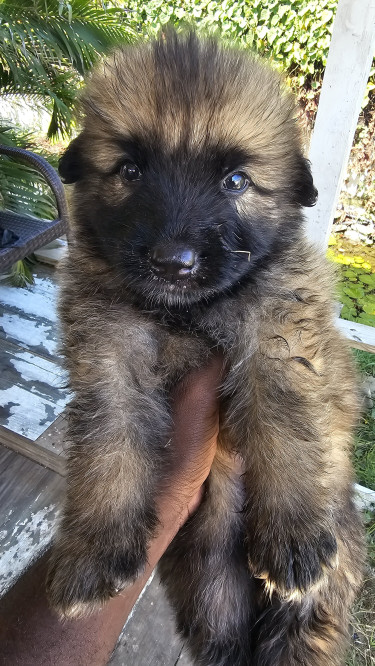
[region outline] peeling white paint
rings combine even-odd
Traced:
[[[22,521],[18,522],[15,526],[11,525],[0,533],[0,595],[4,594],[15,582],[17,579],[48,546],[52,538],[57,519],[58,513],[54,504],[51,504],[30,515],[30,517]],[[9,520],[12,511],[9,511],[4,527]]]
[[[4,406],[10,405],[9,410],[9,415],[3,424],[12,431],[23,435],[34,441],[39,437],[64,409],[68,399],[67,396],[53,402],[49,400],[15,385],[4,390],[0,391],[0,404]]]
[[[0,319],[0,326],[4,332],[7,339],[17,340],[17,344],[22,343],[28,347],[43,347],[50,355],[56,355],[57,345],[55,338],[54,340],[55,333],[51,324],[45,324],[37,320],[31,319],[27,319],[16,314],[5,313]]]
[[[14,358],[10,358],[10,362],[13,366],[26,381],[37,381],[44,382],[57,388],[61,387],[65,378],[63,372],[53,363],[47,359],[39,356],[35,356],[28,352],[19,352],[14,354]]]
[[[16,385],[0,391],[0,404],[5,405],[11,402],[15,403],[16,405],[22,405],[23,412],[38,408],[43,419],[45,416],[44,404],[57,407],[57,412],[60,413],[65,406],[67,401],[66,398],[57,399],[53,402],[45,399],[42,405],[40,397],[31,393]]]
[[[58,286],[48,279],[35,277],[35,284],[26,288],[17,288],[6,285],[0,285],[0,299],[2,303],[8,306],[13,307],[28,314],[33,314],[53,322],[57,321],[56,303],[58,296]],[[29,297],[32,292],[32,298]]]
[[[0,283],[0,304],[6,311],[0,319],[0,338],[7,340],[12,344],[5,344],[1,354],[1,364],[0,403],[1,411],[0,424],[34,441],[49,427],[66,406],[69,396],[66,386],[68,382],[67,374],[61,366],[60,358],[56,356],[57,321],[56,305],[59,286],[54,282],[56,275],[49,277],[36,276],[34,285],[23,288],[17,288]]]

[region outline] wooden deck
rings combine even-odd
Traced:
[[[0,284],[0,443],[12,448],[60,473],[63,473],[62,450],[62,439],[58,432],[64,428],[63,420],[58,418],[62,413],[69,398],[68,390],[64,387],[66,380],[58,350],[58,327],[56,307],[58,295],[58,287],[55,269],[39,264],[35,276],[35,284],[27,288],[17,288]]]
[[[48,547],[55,524],[64,488],[64,480],[62,476],[0,445],[0,596],[5,593],[28,566]]]
[[[63,385],[65,380],[58,351],[58,329],[56,313],[58,283],[56,270],[39,264],[36,273],[35,285],[22,290],[0,284],[0,597],[7,592],[17,579],[49,546],[55,529],[64,492],[65,465],[63,444],[65,428],[64,409],[69,396]],[[156,574],[145,589],[128,620],[109,663],[113,666],[190,666],[190,662],[175,631],[172,613]]]
[[[144,590],[125,626],[112,656],[108,663],[111,666],[194,666],[175,630],[173,614],[156,573]]]
[[[68,399],[68,391],[62,387],[63,375],[61,360],[57,352],[58,332],[56,308],[58,288],[55,269],[38,264],[34,286],[20,289],[0,283],[0,594],[4,593],[16,579],[49,544],[63,493],[65,466],[63,451],[63,441],[65,422],[62,413]]]

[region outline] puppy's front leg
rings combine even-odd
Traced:
[[[332,338],[319,348],[319,336],[312,338],[304,350],[300,346],[298,355],[294,355],[292,339],[285,353],[277,353],[275,339],[264,349],[260,349],[241,366],[241,377],[238,382],[239,387],[230,400],[228,411],[228,435],[233,447],[239,448],[246,462],[247,472],[245,476],[247,496],[245,514],[250,569],[254,575],[265,580],[265,587],[271,595],[274,590],[284,599],[300,598],[337,566],[337,554],[336,525],[343,522],[351,493],[351,469],[347,451],[350,440],[355,408],[351,371],[335,374],[332,369],[340,342],[336,341],[332,331]],[[285,332],[278,340],[281,348],[287,339]]]
[[[168,437],[168,414],[163,395],[142,348],[135,349],[135,336],[129,337],[127,362],[116,345],[106,344],[106,353],[91,355],[86,352],[91,340],[85,340],[85,348],[76,357],[84,358],[72,372],[72,381],[75,397],[71,405],[68,436],[71,443],[68,461],[68,488],[65,508],[51,559],[48,581],[49,597],[53,606],[64,616],[79,616],[94,610],[110,597],[137,577],[145,566],[148,541],[157,523],[153,497],[155,486],[160,477],[160,463],[166,452],[164,447]]]

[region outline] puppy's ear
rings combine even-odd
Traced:
[[[59,174],[63,183],[68,184],[76,182],[81,178],[83,170],[82,147],[83,140],[81,135],[72,141],[60,159],[58,168]]]
[[[302,206],[310,207],[315,205],[318,197],[318,192],[314,185],[311,170],[310,161],[300,155],[296,167],[294,187],[294,196],[295,202]]]

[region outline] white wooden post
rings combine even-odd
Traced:
[[[325,251],[350,152],[375,49],[375,0],[339,0],[333,28],[333,33],[319,103],[315,127],[310,148],[310,157],[314,181],[319,193],[317,205],[306,211],[308,237]]]

